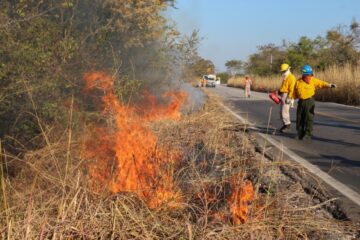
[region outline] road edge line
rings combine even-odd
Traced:
[[[360,194],[359,194],[334,178],[316,166],[312,164],[292,151],[282,144],[284,146],[281,148],[278,146],[280,142],[278,142],[269,136],[259,132],[258,135],[267,141],[272,145],[279,150],[284,152],[287,155],[294,161],[298,163],[308,171],[316,176],[344,196],[349,199],[359,207],[360,207]],[[249,125],[249,129],[260,130],[251,123],[236,113],[228,107],[221,103],[222,107],[243,123]]]

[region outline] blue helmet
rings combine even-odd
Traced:
[[[306,65],[302,67],[301,71],[303,76],[311,75],[313,74],[313,70],[311,66],[310,65]]]

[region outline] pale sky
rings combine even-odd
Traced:
[[[247,60],[248,56],[257,51],[257,46],[272,43],[279,45],[285,40],[292,42],[296,42],[302,36],[307,36],[314,39],[317,35],[325,36],[327,31],[332,29],[339,25],[349,25],[354,18],[360,22],[360,0],[304,0],[300,1],[288,0],[177,0],[176,9],[169,10],[169,15],[176,22],[181,33],[186,34],[190,33],[195,29],[200,29],[200,36],[204,38],[201,44],[199,53],[203,58],[212,60],[215,64],[217,69],[222,71],[226,69],[224,65],[227,60],[236,59]]]

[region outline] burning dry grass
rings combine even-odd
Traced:
[[[176,120],[180,118],[180,108],[185,100],[187,94],[179,93],[168,93],[163,97],[170,97],[168,104],[161,104],[157,103],[156,98],[148,93],[145,94],[146,104],[141,104],[138,106],[128,106],[120,102],[114,94],[113,83],[113,79],[105,74],[100,72],[93,72],[85,75],[84,79],[86,82],[86,92],[101,90],[103,94],[100,105],[102,105],[102,111],[107,119],[113,119],[114,125],[107,125],[91,129],[89,135],[85,141],[83,152],[83,156],[91,161],[88,167],[90,176],[93,184],[100,192],[106,189],[112,193],[127,192],[135,193],[147,203],[149,207],[154,208],[158,207],[166,202],[175,201],[181,198],[179,191],[173,183],[172,176],[172,172],[168,170],[168,166],[172,168],[179,161],[180,155],[176,150],[172,150],[158,145],[158,140],[147,125],[151,123],[155,120],[164,119],[169,119]],[[142,107],[140,112],[139,106]]]
[[[353,224],[335,220],[315,202],[313,198],[305,193],[301,185],[291,180],[280,172],[279,167],[282,163],[278,161],[271,162],[255,151],[245,126],[238,123],[222,109],[219,102],[211,96],[203,110],[184,117],[179,121],[163,121],[151,123],[151,128],[158,139],[157,143],[159,148],[175,149],[181,152],[182,158],[176,169],[171,169],[174,185],[182,191],[182,198],[176,206],[165,203],[155,208],[150,209],[147,202],[137,192],[123,191],[111,194],[94,191],[90,183],[87,160],[81,157],[81,141],[80,135],[71,139],[70,132],[64,133],[61,138],[49,142],[46,148],[26,154],[22,159],[1,154],[4,169],[16,166],[20,169],[14,177],[1,177],[1,193],[0,236],[4,239],[343,239],[354,230]]]
[[[342,67],[335,66],[328,68],[326,71],[322,72],[315,73],[316,77],[330,83],[335,83],[338,87],[334,90],[335,89],[327,90],[323,90],[317,91],[316,98],[322,101],[328,101],[351,105],[360,105],[360,67],[355,67],[350,65],[346,65]],[[256,91],[267,92],[273,91],[279,89],[281,82],[281,75],[277,76],[260,77],[258,76],[254,78],[252,89]],[[228,80],[228,86],[235,87],[244,87],[243,78],[233,78]],[[295,70],[295,76],[300,77]]]

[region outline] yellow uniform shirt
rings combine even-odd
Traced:
[[[306,83],[306,82],[301,79],[303,78],[298,79],[295,85],[294,94],[294,98],[298,98],[304,100],[313,97],[315,94],[315,90],[318,89],[325,88],[329,86],[329,83],[326,82],[321,80],[314,77],[312,77],[309,83]]]
[[[291,72],[283,81],[281,86],[279,90],[279,92],[283,93],[287,93],[289,98],[293,99],[294,98],[293,96],[294,88],[296,83],[296,79],[294,75]]]

